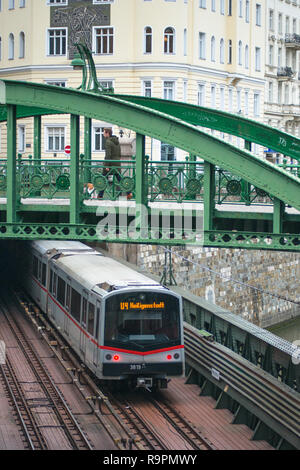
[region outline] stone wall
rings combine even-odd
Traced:
[[[300,255],[296,253],[285,253],[257,250],[222,249],[195,247],[184,248],[178,247],[172,247],[172,251],[193,262],[193,264],[174,254],[172,256],[173,272],[178,286],[185,288],[194,294],[202,297],[262,327],[267,327],[300,315]],[[152,245],[124,245],[110,244],[109,249],[111,253],[137,265],[144,270],[160,276],[162,275],[165,262],[164,247]],[[289,299],[299,302],[299,307],[294,303],[289,302],[283,299]],[[245,284],[255,287],[259,290],[248,287]],[[201,266],[207,268],[212,271],[201,269]],[[233,282],[233,279],[241,283]],[[276,295],[268,295],[268,292]]]

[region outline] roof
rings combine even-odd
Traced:
[[[125,287],[146,286],[160,287],[159,283],[112,259],[95,252],[95,254],[78,254],[71,256],[63,256],[54,261],[57,266],[82,285],[87,289],[91,290],[94,288],[95,291],[103,295],[105,288],[101,288],[102,283],[106,287],[113,286],[117,288]]]
[[[82,243],[77,241],[50,240],[38,240],[32,242],[32,247],[42,254],[46,253],[53,250],[60,251],[88,251],[86,250],[94,251],[93,249]]]

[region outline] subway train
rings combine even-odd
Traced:
[[[89,369],[100,379],[110,384],[119,382],[133,388],[144,388],[151,390],[166,388],[170,378],[184,375],[184,358],[182,301],[181,297],[153,280],[80,242],[70,241],[35,241],[26,243],[26,270],[25,279],[26,289],[29,294]]]

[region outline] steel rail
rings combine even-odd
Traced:
[[[91,451],[93,448],[82,431],[75,417],[66,402],[63,396],[56,386],[53,380],[47,371],[45,367],[28,341],[22,328],[18,322],[7,315],[7,314],[0,305],[0,308],[3,313],[16,338],[21,349],[29,363],[45,394],[53,405],[57,417],[66,434],[67,437],[73,448],[78,449],[86,448]],[[3,299],[1,299],[2,305],[4,304]]]
[[[30,409],[27,404],[23,394],[8,356],[6,356],[6,361],[5,365],[1,365],[0,369],[7,389],[14,406],[14,408],[17,413],[25,438],[27,441],[31,450],[44,450],[48,448]]]
[[[204,340],[195,328],[185,324],[185,349],[187,357],[196,364],[198,364],[211,373],[212,368],[216,369],[220,374],[220,379],[230,386],[277,422],[290,431],[298,440],[300,435],[300,426],[299,428],[300,416],[299,412],[300,406],[300,397],[298,397],[298,393],[286,387],[264,371],[256,367],[245,359],[230,351],[230,353],[224,346]]]

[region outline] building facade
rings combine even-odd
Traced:
[[[273,87],[280,82],[276,70],[265,66],[268,61],[266,50],[266,37],[268,46],[273,40],[269,39],[270,11],[276,16],[280,4],[295,10],[290,15],[292,29],[296,18],[296,35],[299,31],[300,1],[268,0],[34,0],[2,0],[0,15],[0,78],[23,80],[76,88],[81,84],[81,72],[73,70],[71,64],[75,50],[74,43],[84,41],[93,52],[98,79],[103,86],[112,86],[116,93],[143,95],[186,102],[241,114],[249,118],[276,125],[281,116],[274,109],[274,103],[265,99],[267,83],[274,82]],[[64,148],[69,142],[69,121],[62,116],[44,116],[42,122],[43,135],[42,158],[64,158]],[[155,160],[184,158],[185,152],[148,138],[146,151]],[[18,151],[25,157],[33,152],[33,127],[30,119],[18,121]],[[100,159],[104,157],[102,128],[110,123],[92,122],[93,158]],[[239,146],[244,147],[243,140],[214,131],[215,136]],[[6,126],[1,124],[1,156],[5,157],[6,145]],[[288,60],[299,62],[293,53],[295,49],[285,46],[289,53]],[[263,156],[263,148],[254,145],[252,151]],[[118,136],[120,129],[113,129]],[[296,75],[292,80],[296,83]],[[269,76],[271,70],[274,76]]]

